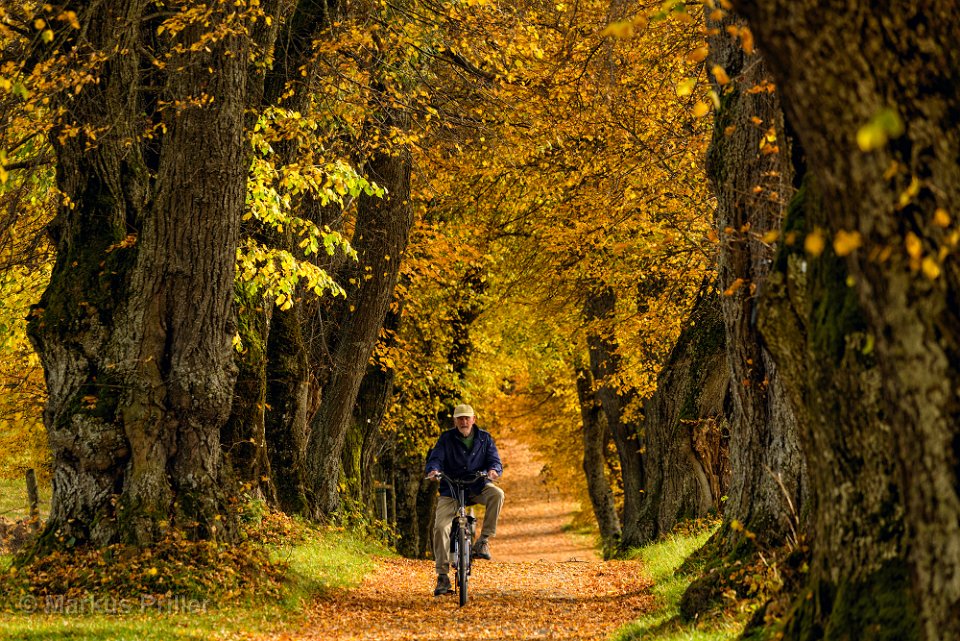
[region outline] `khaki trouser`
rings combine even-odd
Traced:
[[[450,537],[452,526],[452,521],[457,512],[458,504],[456,499],[440,495],[437,505],[433,533],[433,550],[436,563],[436,570],[438,574],[446,574],[449,570]],[[504,501],[504,491],[492,484],[487,484],[479,496],[469,497],[485,507],[481,535],[488,537],[495,537],[498,517]]]

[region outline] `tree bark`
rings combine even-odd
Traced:
[[[960,36],[955,2],[879,5],[863,2],[833,4],[827,11],[820,2],[735,2],[748,19],[773,69],[792,125],[808,157],[808,166],[821,193],[828,241],[841,232],[857,232],[862,246],[844,258],[864,317],[865,333],[873,343],[881,376],[882,410],[893,430],[898,472],[889,479],[898,486],[904,504],[912,594],[917,600],[924,639],[960,638],[960,438],[960,295],[960,272],[953,235],[960,196],[960,131],[956,126],[960,105],[960,52],[953,44]]]
[[[645,459],[644,500],[640,517],[641,543],[648,543],[669,532],[683,518],[702,518],[712,511],[720,512],[721,500],[729,485],[728,432],[724,411],[730,384],[720,300],[711,283],[705,281],[688,321],[658,379],[656,392],[644,406],[643,441]]]
[[[347,466],[345,451],[343,468],[352,472],[347,476],[356,491],[355,497],[371,516],[375,513],[375,485],[379,458],[387,445],[381,437],[381,424],[392,399],[395,370],[390,362],[369,364],[360,386],[351,421],[351,430],[357,446],[357,458]],[[383,323],[378,349],[390,350],[396,346],[399,327],[402,317],[402,303],[394,299]]]
[[[206,50],[189,53],[189,46],[201,37],[203,29],[193,24],[174,36],[155,36],[156,24],[144,20],[147,2],[103,2],[76,9],[87,45],[112,57],[95,71],[99,80],[71,98],[67,111],[77,124],[103,133],[95,142],[82,136],[62,136],[64,121],[50,135],[58,160],[57,185],[72,202],[60,208],[52,231],[57,244],[57,260],[49,286],[31,317],[29,334],[44,364],[49,396],[44,416],[53,455],[53,499],[43,544],[51,548],[85,541],[99,546],[121,540],[147,546],[173,528],[190,537],[220,537],[232,521],[222,502],[220,430],[228,418],[236,369],[233,362],[235,251],[244,204],[247,152],[243,137],[248,42],[236,34],[210,42]],[[146,41],[172,54],[162,72],[140,56]],[[161,127],[151,142],[144,141],[145,114]],[[157,112],[157,100],[187,105]],[[191,104],[201,91],[212,99],[205,106]],[[216,20],[227,21],[226,10],[213,9]],[[162,87],[156,94],[146,93],[144,84]],[[187,52],[173,52],[177,44],[186,45]]]
[[[591,374],[596,388],[592,392],[604,413],[607,429],[615,442],[624,494],[623,514],[620,522],[622,528],[618,545],[620,553],[640,545],[642,539],[639,528],[641,507],[643,498],[644,458],[642,454],[637,425],[624,419],[624,410],[631,400],[632,390],[619,390],[615,379],[623,366],[612,327],[616,302],[616,293],[611,288],[599,283],[595,283],[589,288],[584,305],[584,319],[596,326],[587,336]]]
[[[319,518],[327,518],[339,510],[340,459],[353,408],[365,370],[386,314],[398,277],[400,258],[406,246],[413,219],[410,197],[411,154],[406,148],[391,151],[379,149],[365,166],[365,175],[388,191],[382,200],[362,193],[358,200],[357,222],[351,243],[358,253],[358,264],[351,267],[343,282],[353,279],[358,285],[350,290],[329,344],[332,357],[329,380],[324,387],[320,408],[312,422],[308,451],[308,465],[313,515]],[[402,127],[405,121],[402,114],[393,111],[391,118],[382,125],[388,129],[393,123]]]
[[[306,448],[309,436],[309,422],[319,406],[319,390],[311,378],[301,328],[300,305],[294,304],[290,310],[274,310],[270,326],[267,344],[268,361],[266,369],[267,407],[265,414],[266,433],[271,467],[279,472],[274,479],[279,507],[286,513],[306,515],[310,513],[307,491]]]
[[[879,628],[890,639],[917,639],[916,615],[909,592],[909,574],[904,558],[903,500],[893,479],[897,466],[892,424],[885,417],[882,376],[869,341],[863,311],[846,281],[848,273],[843,262],[828,248],[824,256],[812,261],[798,244],[781,248],[765,293],[760,316],[761,329],[784,376],[800,425],[812,493],[808,529],[812,534],[813,559],[786,626],[788,640],[864,638]],[[814,179],[808,178],[792,203],[784,231],[802,235],[828,223]]]
[[[708,172],[717,197],[716,221],[720,236],[718,276],[726,335],[725,341],[731,380],[730,447],[731,482],[724,515],[726,525],[736,520],[762,544],[783,542],[785,534],[796,528],[797,515],[805,499],[804,468],[796,419],[784,392],[782,379],[760,338],[756,323],[756,299],[763,289],[773,257],[773,245],[764,235],[778,230],[793,188],[790,148],[777,95],[762,89],[770,77],[759,55],[746,55],[738,42],[729,35],[726,27],[740,24],[729,17],[717,26],[719,34],[711,38],[708,65],[723,67],[733,82],[725,86],[715,82],[714,89],[722,96],[708,155]],[[742,541],[741,529],[725,527],[722,534],[732,546]]]
[[[583,442],[583,468],[594,513],[600,532],[604,556],[610,556],[618,549],[621,535],[621,528],[611,487],[605,472],[606,467],[604,450],[609,438],[605,417],[595,396],[593,378],[590,369],[583,366],[578,366],[576,383],[581,413]]]
[[[250,492],[254,497],[276,504],[276,492],[272,483],[270,461],[267,454],[267,444],[265,420],[266,394],[266,347],[263,343],[269,321],[265,301],[260,297],[246,297],[242,292],[238,292],[240,307],[238,311],[239,327],[238,331],[243,347],[243,353],[234,355],[238,370],[230,417],[221,431],[221,443],[224,455],[224,465],[238,486]]]

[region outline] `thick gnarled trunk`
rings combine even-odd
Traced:
[[[91,47],[116,54],[96,71],[101,78],[72,99],[68,113],[83,127],[105,132],[96,142],[52,133],[58,161],[58,185],[73,204],[61,207],[53,230],[59,255],[49,287],[32,315],[29,332],[44,365],[49,393],[45,416],[53,457],[53,498],[44,543],[53,546],[87,542],[100,545],[118,541],[149,545],[172,527],[191,537],[218,537],[231,520],[221,501],[220,430],[228,418],[236,371],[233,361],[235,252],[244,202],[247,159],[243,135],[247,42],[238,36],[209,43],[207,51],[174,54],[162,73],[141,57],[143,29],[151,33],[157,25],[143,19],[149,2],[102,2],[78,12]],[[184,108],[153,112],[140,92],[144,83],[162,87],[154,98],[183,102]],[[202,36],[200,26],[189,26],[163,46],[188,45]],[[142,143],[146,112],[163,126],[149,147]],[[212,99],[208,105],[190,104],[201,86]]]
[[[729,17],[711,40],[709,64],[723,67],[733,82],[714,86],[721,98],[708,158],[708,173],[717,196],[716,225],[720,233],[718,286],[724,293],[721,298],[731,383],[729,423],[731,481],[724,516],[727,524],[737,520],[761,543],[778,544],[792,529],[805,498],[804,466],[796,418],[788,401],[780,375],[761,339],[756,324],[758,295],[763,291],[773,257],[773,247],[766,233],[779,231],[793,187],[790,148],[777,95],[765,89],[770,77],[759,54],[747,55],[724,27],[737,22]],[[737,529],[725,528],[724,535],[731,544],[741,539]]]
[[[855,291],[847,285],[847,268],[831,249],[813,260],[798,244],[781,248],[762,303],[760,326],[781,371],[801,425],[801,434],[813,496],[805,529],[812,533],[813,557],[808,574],[786,626],[787,638],[804,640],[862,638],[873,629],[882,629],[892,640],[917,638],[916,617],[908,587],[909,577],[904,557],[902,500],[897,485],[891,481],[897,471],[893,427],[885,417],[882,378]],[[814,180],[808,178],[792,204],[784,231],[801,236],[828,223]]]
[[[644,406],[644,451],[646,459],[643,504],[640,520],[641,543],[648,543],[669,532],[681,519],[705,517],[712,511],[719,511],[729,483],[728,433],[724,411],[730,384],[726,356],[725,335],[718,296],[710,283],[704,283],[689,319],[658,379],[656,392]]]
[[[960,639],[960,435],[960,295],[960,270],[954,237],[960,192],[960,129],[956,128],[960,105],[960,53],[954,44],[960,36],[955,2],[880,5],[864,2],[836,4],[825,10],[821,2],[773,0],[735,3],[749,21],[772,67],[791,122],[802,145],[822,199],[827,243],[844,233],[857,232],[860,245],[844,259],[863,314],[865,340],[869,340],[880,372],[880,408],[892,431],[897,470],[888,480],[898,486],[905,512],[906,540],[913,596],[918,604],[925,639]],[[849,399],[855,413],[861,402]]]
[[[411,155],[408,149],[390,151],[380,150],[365,166],[365,175],[388,191],[382,199],[361,194],[352,244],[358,254],[358,264],[346,276],[358,284],[349,291],[332,335],[325,332],[332,356],[329,379],[324,387],[320,407],[311,424],[307,461],[313,514],[322,519],[337,513],[340,507],[339,487],[341,472],[341,455],[362,379],[388,309],[398,277],[400,258],[405,249],[413,220],[413,213],[409,202],[410,190]],[[400,120],[403,114],[393,114]]]

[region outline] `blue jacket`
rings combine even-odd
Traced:
[[[453,428],[443,432],[429,454],[426,465],[426,471],[438,470],[453,478],[468,478],[476,473],[493,469],[502,475],[502,464],[493,438],[490,433],[475,426],[473,447],[468,451],[460,439],[458,430]],[[468,497],[479,495],[486,484],[492,482],[486,479],[478,479],[467,491]],[[440,481],[440,495],[453,497],[449,484]]]

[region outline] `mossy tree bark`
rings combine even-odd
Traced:
[[[786,638],[802,640],[864,638],[917,639],[916,615],[909,591],[909,577],[904,555],[903,507],[895,479],[896,464],[893,426],[885,416],[882,377],[855,290],[847,285],[848,270],[829,246],[820,257],[809,257],[799,243],[781,248],[765,292],[760,317],[761,329],[782,373],[801,424],[801,433],[812,492],[807,529],[812,535],[813,557],[808,574],[786,623]],[[814,179],[808,177],[792,203],[784,232],[800,238],[827,224],[826,215]]]
[[[270,461],[267,455],[267,442],[264,410],[266,402],[266,349],[262,341],[267,332],[269,317],[262,297],[245,295],[242,291],[238,291],[238,333],[244,347],[243,353],[235,356],[238,369],[230,417],[221,431],[221,442],[225,467],[235,483],[253,496],[272,504],[276,502],[276,493],[272,481]]]
[[[228,418],[236,370],[233,360],[235,252],[244,205],[247,153],[243,133],[249,36],[228,35],[209,40],[206,49],[189,51],[208,29],[194,24],[176,34],[157,35],[150,2],[104,2],[73,6],[82,29],[63,28],[54,46],[63,51],[81,43],[71,40],[83,33],[81,57],[100,51],[109,59],[92,70],[98,80],[70,97],[55,95],[69,117],[52,131],[51,142],[57,154],[57,184],[72,204],[62,205],[51,228],[58,252],[50,284],[31,316],[29,334],[44,364],[49,397],[44,416],[53,455],[53,498],[43,546],[52,547],[82,543],[101,545],[122,541],[148,546],[172,528],[191,538],[230,536],[232,520],[221,487],[220,431]],[[71,125],[100,133],[95,140],[64,133]],[[227,8],[210,7],[216,23],[228,23]],[[202,91],[212,99],[202,106],[192,100]],[[179,102],[186,107],[160,110],[158,105]],[[152,60],[170,54],[161,69]],[[150,127],[156,127],[153,137],[143,137]]]
[[[341,505],[338,487],[341,479],[341,457],[354,406],[368,361],[375,345],[397,283],[401,255],[405,249],[414,219],[410,199],[411,153],[407,148],[377,150],[364,166],[364,175],[388,191],[382,199],[361,194],[358,200],[356,225],[351,243],[358,254],[358,264],[346,266],[339,277],[342,283],[352,281],[357,284],[349,289],[347,299],[334,314],[332,327],[318,327],[315,334],[322,337],[329,354],[329,378],[323,389],[320,406],[312,421],[308,447],[307,467],[309,476],[311,509],[314,517],[327,518],[337,513]],[[392,128],[405,129],[409,119],[401,110],[381,106],[381,139],[388,140]]]
[[[632,401],[634,393],[632,389],[621,389],[616,379],[623,365],[613,327],[617,296],[612,288],[597,280],[587,284],[583,308],[583,319],[592,326],[587,337],[590,373],[593,386],[591,393],[603,414],[605,431],[613,438],[620,466],[620,475],[623,487],[623,506],[620,526],[619,551],[623,552],[642,543],[639,525],[644,483],[644,457],[641,451],[638,425],[625,417],[625,410]],[[578,385],[585,378],[578,375]],[[581,398],[581,409],[585,404]],[[585,463],[588,454],[585,450]]]
[[[728,434],[724,412],[730,383],[726,357],[725,334],[719,295],[709,281],[705,281],[689,319],[658,378],[657,390],[644,407],[643,443],[646,462],[642,511],[640,517],[641,543],[647,543],[668,532],[682,519],[704,517],[711,511],[719,511],[729,483]]]
[[[721,298],[731,383],[731,410],[729,416],[731,482],[724,515],[726,525],[736,520],[762,543],[780,543],[795,524],[805,498],[803,461],[796,418],[786,396],[781,377],[759,335],[756,320],[758,294],[762,293],[773,257],[773,246],[766,233],[779,230],[793,188],[790,144],[784,128],[782,111],[775,93],[764,89],[770,78],[760,55],[747,55],[725,28],[736,21],[729,16],[711,39],[709,65],[723,67],[733,82],[714,88],[722,98],[708,155],[708,170],[717,198],[716,222],[720,237],[718,286],[724,293]],[[743,540],[736,529],[725,527],[720,533],[731,547]]]
[[[310,511],[307,495],[306,449],[309,431],[309,421],[319,405],[319,391],[310,374],[308,359],[301,328],[300,304],[296,304],[289,310],[273,309],[267,343],[268,362],[265,369],[266,387],[265,429],[267,448],[272,469],[277,471],[273,480],[277,498],[277,505],[288,514],[308,515]]]
[[[919,606],[923,637],[930,639],[960,638],[960,374],[960,270],[954,238],[960,193],[960,130],[956,125],[960,111],[960,51],[954,45],[960,36],[955,2],[880,5],[866,2],[834,3],[828,8],[810,0],[739,1],[734,3],[747,18],[771,65],[791,123],[807,155],[809,169],[820,191],[828,243],[841,231],[858,233],[862,246],[844,258],[881,374],[881,409],[892,430],[897,471],[889,480],[898,486],[903,501],[912,592]]]
[[[354,406],[347,440],[350,445],[344,449],[342,464],[351,498],[369,516],[375,516],[377,512],[375,486],[378,480],[385,485],[390,485],[390,479],[386,477],[387,470],[379,465],[379,458],[390,445],[381,436],[381,424],[392,399],[395,376],[395,372],[388,359],[369,364],[362,380]],[[396,347],[398,331],[402,316],[402,303],[394,298],[383,323],[377,348],[386,352]],[[397,492],[395,487],[386,491]],[[418,462],[417,469],[423,468]]]
[[[581,415],[583,450],[583,469],[594,515],[600,532],[604,556],[612,556],[620,546],[621,534],[621,526],[609,479],[606,473],[605,448],[610,438],[607,422],[600,403],[596,397],[594,380],[590,368],[584,365],[576,367],[576,386]]]

